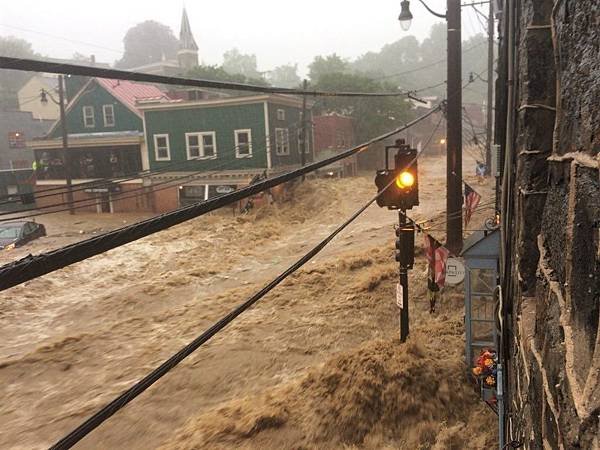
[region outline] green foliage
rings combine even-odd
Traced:
[[[0,70],[0,107],[7,108],[18,108],[17,92],[27,81],[31,75],[25,72],[10,70]],[[5,37],[0,36],[0,55],[9,57],[26,58],[32,58],[39,56],[34,52],[30,43],[22,39],[16,38],[11,36]]]
[[[270,81],[273,85],[278,87],[293,88],[297,88],[301,85],[302,81],[297,72],[298,68],[298,64],[289,64],[276,67],[270,74]]]
[[[357,141],[361,142],[394,128],[405,122],[410,116],[409,107],[404,96],[393,97],[365,98],[345,97],[321,97],[314,106],[314,114],[320,114],[334,112],[355,118],[355,132]],[[374,80],[366,75],[337,72],[339,73],[326,73],[321,75],[318,82],[310,87],[318,90],[331,91],[384,92],[388,92],[396,90],[394,86]]]
[[[224,53],[223,58],[223,63],[222,68],[230,74],[240,74],[250,79],[251,78],[256,79],[261,78],[261,75],[257,68],[257,60],[255,55],[243,54],[236,48],[234,48]]]
[[[214,81],[219,81],[240,83],[257,85],[260,86],[270,86],[262,77],[258,78],[250,78],[238,73],[236,74],[232,74],[226,71],[222,66],[212,65],[202,65],[193,68],[184,75],[193,78]],[[235,94],[244,95],[249,95],[248,91],[233,91],[229,90],[227,93],[235,95]]]
[[[446,88],[443,83],[446,78],[447,34],[446,24],[441,22],[433,25],[427,38],[420,43],[412,36],[406,36],[393,43],[386,45],[378,52],[368,52],[350,64],[351,70],[368,74],[374,78],[384,80],[405,90],[419,89],[442,83],[441,85],[421,92],[421,96],[434,95],[442,97],[446,95]],[[478,34],[463,42],[463,59],[462,63],[463,81],[468,81],[470,72],[479,73],[487,67],[487,37],[482,34]],[[464,102],[472,102],[481,103],[485,98],[486,85],[479,80],[469,86],[463,94]],[[422,67],[424,69],[414,71]]]
[[[164,59],[175,59],[177,55],[178,45],[178,40],[169,27],[153,20],[149,20],[138,24],[128,30],[123,40],[125,50],[122,59],[116,62],[115,66],[119,68],[130,68],[158,62]]]
[[[334,53],[334,54],[325,57],[321,56],[317,56],[309,66],[309,78],[313,83],[317,83],[322,76],[326,74],[337,73],[343,73],[349,71],[349,63],[343,59]]]

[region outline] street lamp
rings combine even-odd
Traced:
[[[432,15],[447,20],[447,108],[446,112],[447,124],[447,234],[446,247],[457,255],[461,251],[462,245],[462,116],[462,88],[461,33],[461,5],[460,0],[447,0],[446,14],[441,14],[432,10],[423,0],[418,0]],[[403,0],[401,4],[401,12],[398,19],[403,30],[409,30],[413,16],[410,10],[410,4],[409,0]]]
[[[403,0],[401,3],[401,12],[398,18],[401,27],[403,31],[408,31],[411,25],[413,17],[412,13],[410,11],[410,4],[409,0]]]

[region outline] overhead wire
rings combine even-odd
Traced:
[[[418,72],[442,63],[447,61],[447,57],[446,57],[439,60],[437,60],[426,65],[416,68],[383,76],[372,79],[375,81],[386,79]],[[462,54],[463,53],[469,52],[483,45],[488,43],[487,42],[483,42],[462,50]]]
[[[155,169],[141,171],[134,175],[129,176],[109,177],[96,179],[72,185],[71,189],[64,185],[37,191],[33,196],[34,200],[67,194],[69,191],[73,193],[93,188],[100,188],[110,186],[119,185],[129,181],[148,178],[167,172],[169,172],[178,167],[188,165],[192,162],[205,160],[205,157],[195,157],[193,158],[174,162]],[[70,204],[66,201],[60,204],[50,205],[43,207],[39,207],[18,211],[21,213],[27,211],[33,211],[41,209],[49,209],[53,207],[58,207]],[[19,203],[22,201],[13,195],[6,195],[7,200],[0,201],[0,205],[15,203]],[[288,127],[288,146],[290,141],[289,136],[301,129],[297,121]],[[203,169],[200,171],[193,171],[195,177],[201,172],[210,172],[228,165],[226,164]],[[271,145],[277,144],[277,137],[274,135],[267,136],[265,140]],[[321,136],[321,133],[311,127],[311,132],[313,136]],[[14,214],[14,211],[4,213],[0,212],[0,216],[5,215]],[[93,199],[85,199],[83,200],[76,200],[75,203],[80,202]],[[232,154],[236,151],[239,146],[233,147]],[[223,156],[223,152],[218,152],[216,156]],[[181,175],[182,179],[188,177],[187,175]],[[280,157],[288,155],[276,155]],[[235,161],[231,162],[232,166]]]
[[[168,165],[168,166],[139,175],[129,177],[113,178],[107,178],[79,184],[69,190],[67,186],[60,186],[61,192],[50,194],[34,195],[34,200],[82,191],[110,186],[119,185],[129,181],[155,176],[172,170],[173,166],[180,166],[184,164],[188,164],[192,161],[202,161],[205,157],[196,157],[191,159]],[[201,174],[213,172],[216,170],[237,164],[237,160],[233,160],[199,170],[195,170],[190,173],[186,173],[179,176],[172,177],[171,181],[182,180],[197,176]],[[81,199],[71,202],[65,201],[60,203],[19,210],[18,213],[21,213],[44,210],[55,208],[72,204],[77,204],[85,202],[95,202],[91,204],[82,206],[82,208],[95,205],[96,199]],[[155,183],[155,184],[134,189],[128,191],[127,194],[143,190],[146,191],[154,186],[161,185],[165,183]],[[277,137],[274,135],[265,137],[265,146],[272,145],[277,143]],[[32,214],[27,216],[11,217],[8,219],[0,219],[0,222],[8,220],[14,220],[41,215],[43,214]],[[238,150],[239,146],[236,146],[230,151],[225,152],[225,157],[232,155]],[[0,217],[15,214],[15,211],[0,212]],[[293,126],[288,129],[288,146],[289,144],[289,130],[296,131],[301,128]],[[19,200],[14,199],[0,204],[13,203],[19,202]],[[115,198],[113,201],[119,201],[132,196]],[[216,156],[223,156],[223,152],[218,152]],[[58,210],[47,213],[61,212],[65,210]]]
[[[49,252],[36,255],[31,255],[0,267],[0,290],[4,290],[43,275],[147,236],[249,197],[302,176],[337,161],[341,160],[365,150],[371,145],[384,140],[422,121],[442,108],[441,104],[434,108],[404,126],[394,129],[324,160],[314,162],[303,167],[287,172],[220,196],[202,202],[179,208],[173,211],[78,242]]]
[[[72,447],[155,383],[200,347],[261,299],[268,293],[309,261],[328,245],[333,239],[355,220],[383,194],[396,181],[392,179],[389,183],[325,238],[274,279],[249,298],[220,319],[204,332],[169,358],[143,378],[106,405],[68,434],[54,444],[50,450],[65,450]],[[435,129],[428,142],[406,167],[410,167],[423,154],[435,133]]]
[[[406,96],[408,92],[358,92],[336,91],[305,90],[292,88],[270,87],[241,83],[215,81],[203,79],[161,75],[115,69],[110,69],[63,63],[57,63],[26,58],[19,58],[0,56],[0,69],[7,69],[25,71],[31,71],[112,79],[131,81],[203,88],[226,89],[230,90],[255,92],[269,94],[305,95],[315,97],[393,97]]]

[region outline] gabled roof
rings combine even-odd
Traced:
[[[96,78],[96,82],[132,111],[141,117],[141,113],[137,107],[137,101],[151,98],[154,99],[158,98],[163,99],[167,98],[163,92],[155,86],[128,81],[108,79]]]
[[[464,240],[461,255],[464,256],[498,256],[500,250],[499,243],[500,233],[498,228],[494,230],[483,230],[474,232]]]
[[[162,91],[155,86],[128,81],[99,78],[90,78],[77,93],[72,100],[70,100],[66,108],[66,114],[68,114],[79,100],[81,96],[89,92],[91,83],[96,83],[103,88],[130,110],[139,117],[142,118],[142,113],[138,108],[137,101],[150,99],[157,100],[170,99]],[[61,119],[57,119],[45,136],[51,135],[59,125]]]

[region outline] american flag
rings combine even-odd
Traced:
[[[427,234],[424,234],[425,246],[425,255],[429,265],[429,272],[433,275],[433,279],[440,289],[445,285],[446,268],[446,263],[449,256],[449,251],[433,237]]]
[[[482,197],[466,183],[464,183],[464,210],[465,208],[464,217],[464,224],[465,228],[466,228],[471,219],[473,213],[479,204]]]
[[[449,254],[449,250],[442,246],[439,246],[435,251],[435,281],[440,289],[444,287],[445,282],[446,270],[446,265]]]

